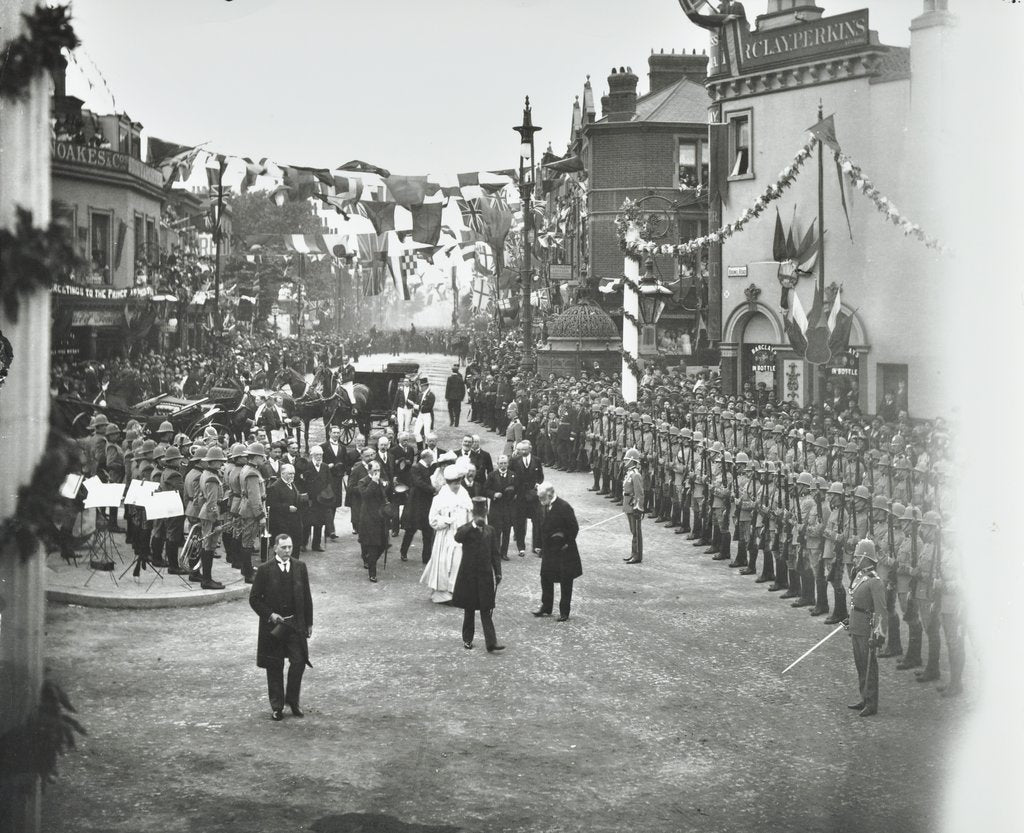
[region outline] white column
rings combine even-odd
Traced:
[[[628,286],[623,286],[623,350],[635,359],[639,357],[639,332],[633,321],[629,320],[629,314],[639,321],[639,294]],[[638,383],[624,358],[622,364],[621,385],[622,395],[625,403],[635,403],[638,398]],[[638,262],[626,256],[624,260],[624,276],[635,285],[639,285],[640,273],[640,266]]]
[[[13,347],[13,361],[6,383],[0,393],[0,466],[6,486],[0,491],[0,522],[14,515],[18,487],[30,481],[48,432],[49,395],[50,293],[42,290],[22,297],[17,324],[0,308],[0,329]],[[0,669],[0,735],[23,721],[37,706],[43,675],[44,555],[40,550],[24,561],[18,552],[10,549],[0,553]],[[17,206],[31,210],[36,227],[46,227],[50,220],[50,144],[49,139],[50,77],[42,74],[33,81],[24,100],[0,102],[0,227],[15,229]],[[7,806],[0,806],[0,819],[8,812],[14,829],[35,833],[40,825],[40,792],[37,780],[22,798],[13,799]],[[20,13],[31,14],[36,0],[19,0],[0,4],[0,48],[26,29]]]

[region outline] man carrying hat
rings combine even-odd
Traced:
[[[399,433],[412,431],[415,407],[419,401],[419,393],[415,375],[410,373],[397,387],[392,403],[395,410],[397,429]]]
[[[848,707],[858,710],[861,718],[878,714],[878,669],[876,652],[878,647],[884,644],[887,634],[887,620],[885,604],[885,587],[875,571],[877,560],[874,543],[868,538],[858,543],[854,553],[855,571],[850,597],[852,607],[848,628],[851,637],[855,664],[857,669],[860,694],[860,700]]]

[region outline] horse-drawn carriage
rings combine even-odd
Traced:
[[[309,426],[313,420],[322,419],[326,433],[333,424],[341,428],[343,444],[351,443],[358,431],[368,438],[373,429],[387,426],[393,420],[392,403],[399,384],[405,375],[419,371],[416,364],[392,364],[379,371],[356,371],[351,381],[341,384],[327,367],[309,383],[295,372],[291,376],[277,375],[268,387],[252,388],[231,380],[212,386],[204,397],[187,398],[163,394],[123,408],[100,399],[92,402],[65,396],[56,397],[56,404],[66,423],[65,428],[72,435],[83,436],[93,415],[103,413],[111,421],[123,426],[135,418],[153,434],[163,421],[169,421],[177,434],[198,438],[208,426],[233,440],[243,439],[254,425],[261,404],[279,401],[285,415],[285,425],[300,433],[307,449],[310,443]]]
[[[71,436],[84,436],[87,432],[87,425],[95,414],[103,413],[110,421],[122,426],[134,418],[147,429],[149,433],[154,433],[164,421],[170,422],[176,434],[185,434],[193,438],[201,435],[207,426],[215,423],[215,418],[221,411],[220,403],[208,397],[197,399],[187,399],[163,394],[133,405],[122,407],[117,405],[80,399],[68,396],[55,396],[55,407],[63,418],[65,430]]]

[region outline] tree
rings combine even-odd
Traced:
[[[319,234],[321,229],[308,201],[291,201],[279,206],[270,201],[263,192],[251,192],[243,195],[231,195],[230,202],[232,213],[232,237],[241,250],[247,249],[245,240],[248,236],[258,234]]]

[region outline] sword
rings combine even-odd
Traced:
[[[835,629],[802,655],[784,670],[781,672],[782,676],[812,653],[819,647],[839,632],[846,628],[846,624],[840,624]]]

